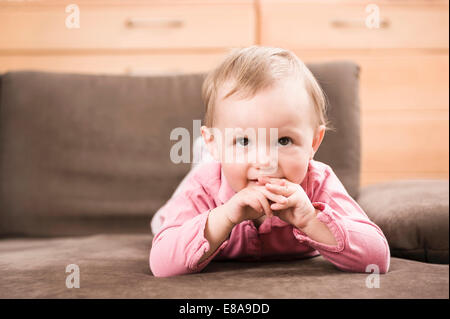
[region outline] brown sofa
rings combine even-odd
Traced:
[[[308,65],[321,84],[330,103],[329,116],[337,131],[328,133],[315,159],[331,165],[351,195],[359,202],[370,218],[381,227],[389,242],[392,256],[389,272],[379,277],[379,288],[367,288],[368,273],[348,273],[340,271],[320,256],[305,260],[269,262],[212,261],[202,273],[168,278],[157,278],[152,275],[148,261],[152,238],[150,222],[153,213],[168,199],[190,168],[190,163],[175,164],[170,161],[170,132],[177,127],[188,128],[193,139],[193,120],[204,117],[200,91],[204,74],[154,76],[142,77],[45,73],[28,71],[7,73],[0,77],[0,298],[449,298],[448,237],[448,181],[424,180],[400,181],[374,185],[360,189],[359,181],[360,161],[360,142],[358,84],[360,69],[350,61]],[[80,288],[66,288],[66,267],[69,263],[78,265],[80,272]]]

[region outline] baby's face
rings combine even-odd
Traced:
[[[224,95],[230,87],[225,86],[219,93],[216,106],[214,129],[221,131],[221,139],[214,138],[214,142],[209,145],[215,147],[215,158],[221,162],[225,177],[233,190],[237,192],[246,187],[255,183],[259,176],[265,176],[283,178],[295,183],[301,184],[306,175],[309,161],[313,156],[322,141],[324,130],[323,126],[316,130],[314,126],[314,108],[305,88],[296,81],[289,81],[285,80],[256,94],[252,99],[242,99],[236,95],[223,99]],[[237,156],[244,156],[244,160],[234,160]],[[278,136],[271,135],[271,128],[273,134],[276,129]],[[228,156],[233,153],[233,160]]]

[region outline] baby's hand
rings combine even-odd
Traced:
[[[293,183],[285,179],[263,177],[259,179],[259,183],[266,186],[264,187],[273,194],[276,194],[284,198],[288,198],[286,202],[277,201],[270,206],[271,209],[275,211],[276,216],[288,223],[289,223],[300,229],[305,228],[309,221],[315,217],[315,209],[307,195],[301,186],[298,184]]]
[[[237,193],[225,204],[227,207],[226,213],[229,220],[235,225],[240,223],[245,220],[251,220],[259,218],[265,214],[268,218],[272,217],[273,213],[270,207],[270,201],[277,202],[283,202],[282,196],[273,193],[267,190],[265,186],[261,185],[250,185]]]

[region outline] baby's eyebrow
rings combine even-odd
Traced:
[[[283,136],[281,135],[290,134],[294,135],[300,138],[302,137],[302,135],[299,130],[295,129],[287,128],[281,128],[278,133],[281,138]]]
[[[302,140],[303,136],[303,135],[300,130],[294,128],[286,127],[281,127],[283,128],[278,128],[278,137],[280,138],[286,135],[289,135],[294,136]],[[249,138],[258,136],[257,135],[257,131],[258,130],[249,132],[245,130],[238,128],[240,129],[233,129],[232,131],[228,131],[228,132],[227,136],[231,136],[235,138],[238,137],[249,137]]]

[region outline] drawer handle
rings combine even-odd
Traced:
[[[140,69],[135,69],[131,67],[126,67],[123,72],[125,75],[132,76],[148,76],[161,75],[165,75],[172,74],[170,75],[178,74],[182,74],[184,73],[181,69],[177,68],[175,68],[164,70]]]
[[[132,17],[126,19],[125,22],[126,27],[130,28],[143,27],[161,27],[178,28],[182,27],[184,23],[183,20],[179,19],[171,18],[140,18]]]
[[[330,21],[331,26],[335,28],[353,28],[357,27],[358,28],[362,28],[360,27],[366,28],[366,24],[364,19],[356,19],[352,20],[348,19],[347,20],[343,19],[334,19]],[[389,20],[385,18],[381,18],[380,21],[379,27],[384,29],[389,28],[390,24]]]

